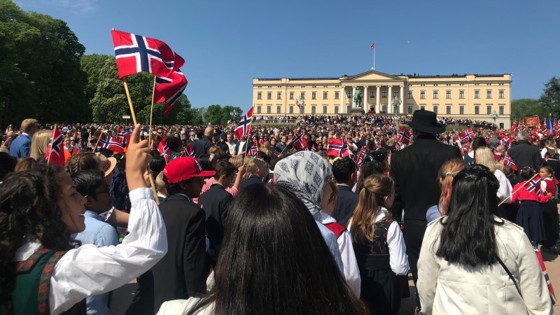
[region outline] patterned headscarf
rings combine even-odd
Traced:
[[[287,188],[300,198],[314,216],[318,215],[323,194],[323,188],[331,179],[331,170],[328,161],[316,153],[309,151],[300,151],[283,159],[276,163],[274,170],[275,183]]]

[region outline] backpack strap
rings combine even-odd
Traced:
[[[336,222],[330,222],[332,223],[327,223],[323,225],[326,227],[335,234],[336,238],[338,239],[343,232],[346,231],[346,228],[340,224]]]

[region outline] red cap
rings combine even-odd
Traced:
[[[190,179],[196,177],[211,177],[215,175],[215,171],[211,171],[203,170],[200,165],[195,158],[189,157],[181,157],[173,160],[167,164],[163,171],[168,183],[176,183]]]

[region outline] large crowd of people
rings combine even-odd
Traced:
[[[257,118],[248,134],[238,138],[234,126],[157,126],[153,128],[112,124],[41,125],[36,119],[25,119],[18,130],[11,125],[3,132],[0,153],[0,283],[0,314],[110,314],[185,314],[399,314],[402,298],[410,296],[409,275],[418,288],[413,297],[416,314],[553,314],[552,299],[535,251],[545,250],[558,255],[559,223],[557,205],[557,174],[560,169],[556,132],[519,126],[505,131],[487,123],[439,118],[432,112],[418,109],[410,118],[378,115],[281,117],[273,121]],[[63,143],[59,165],[52,165],[53,129],[60,129]],[[124,288],[135,291],[133,301],[117,299]]]

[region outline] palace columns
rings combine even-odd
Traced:
[[[344,114],[342,113],[347,113],[347,109],[345,107],[345,97],[346,99],[345,87],[343,86],[340,91],[340,101],[341,99],[340,108],[340,112],[338,113]]]
[[[392,99],[392,87],[390,84],[388,87],[388,101],[387,105],[388,113],[393,113],[394,109],[393,110]]]
[[[404,107],[404,86],[400,86],[400,96],[399,113],[401,114],[405,114]]]
[[[364,86],[363,97],[363,101],[362,105],[365,113],[367,113],[369,111],[368,100],[368,86],[366,85]]]
[[[380,87],[378,84],[376,87],[376,104],[375,109],[376,113],[380,113]]]

